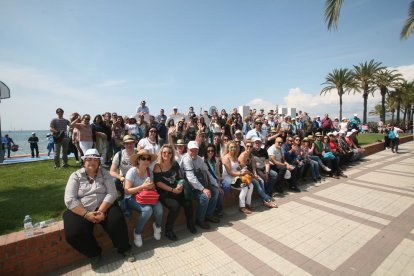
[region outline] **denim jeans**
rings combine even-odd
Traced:
[[[194,192],[194,196],[198,201],[198,207],[196,213],[196,221],[199,222],[204,222],[206,217],[208,217],[212,216],[215,210],[218,198],[218,193],[219,195],[218,189],[216,186],[212,186],[210,191],[211,193],[211,198],[208,198],[202,191],[194,189],[193,194]]]
[[[138,212],[141,213],[137,222],[135,229],[135,234],[141,234],[142,231],[146,223],[154,212],[155,224],[157,228],[161,227],[162,223],[163,213],[163,207],[161,203],[162,202],[158,202],[154,205],[142,205],[136,201],[134,197],[132,196],[126,200],[127,202],[128,208],[129,208]]]
[[[252,183],[254,187],[254,188],[260,197],[263,202],[266,202],[270,200],[272,198],[267,194],[266,193],[264,187],[264,180],[260,179],[262,178],[256,179],[253,176],[252,181]]]
[[[308,166],[309,165],[310,166],[313,179],[318,178],[320,178],[319,165],[317,161],[313,160],[312,161],[310,158]]]

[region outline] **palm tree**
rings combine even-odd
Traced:
[[[335,31],[338,27],[338,23],[340,12],[343,2],[343,0],[325,0],[325,20],[328,25],[328,30],[334,29]],[[411,34],[414,30],[414,0],[412,0],[410,4],[408,15],[404,25],[400,34],[400,39],[407,39]]]
[[[402,75],[395,70],[382,69],[384,70],[379,70],[375,75],[375,80],[374,80],[380,91],[382,99],[381,103],[382,107],[382,115],[381,119],[384,123],[385,121],[385,97],[388,92],[388,88],[396,88],[400,85],[403,80]]]
[[[396,102],[394,96],[393,98],[393,94],[396,92],[391,90],[386,98],[386,105],[389,112],[391,112],[392,117],[391,118],[391,123],[394,124],[394,119],[396,108]],[[385,121],[384,122],[385,124]]]
[[[401,103],[404,110],[403,123],[401,124],[405,125],[406,124],[407,114],[408,114],[409,121],[411,124],[411,109],[412,105],[414,102],[414,81],[410,82],[404,82],[402,88],[404,91],[401,98]]]
[[[352,90],[358,90],[358,84],[355,80],[352,71],[348,69],[340,68],[342,69],[334,69],[332,73],[329,73],[326,77],[326,81],[321,85],[328,85],[323,88],[320,94],[325,94],[333,89],[337,90],[339,97],[340,106],[339,115],[339,120],[342,121],[342,97],[347,91],[348,93]]]
[[[379,115],[381,121],[382,120],[385,124],[385,121],[381,119],[386,116],[384,115],[386,114],[383,114],[382,106],[380,103],[374,106],[374,110],[372,110],[368,113],[371,115]]]
[[[354,65],[354,77],[358,83],[363,92],[362,91],[364,101],[363,118],[363,124],[365,125],[367,122],[367,103],[369,94],[374,92],[374,85],[375,75],[381,70],[386,68],[380,65],[383,63],[372,60],[369,62],[361,63],[358,65]]]

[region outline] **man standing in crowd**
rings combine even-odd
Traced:
[[[56,111],[58,118],[53,119],[50,124],[50,130],[53,134],[55,141],[55,153],[54,158],[55,168],[60,168],[61,164],[60,159],[60,155],[62,151],[63,167],[68,167],[68,160],[67,153],[68,149],[69,141],[67,130],[71,123],[66,119],[63,118],[64,112],[62,108],[58,108]]]
[[[32,132],[32,136],[28,138],[28,141],[30,145],[31,153],[31,157],[34,158],[35,156],[35,151],[36,153],[36,158],[39,158],[39,153],[38,144],[39,140],[35,132]]]
[[[14,146],[15,144],[12,138],[7,134],[6,134],[4,138],[6,139],[4,139],[5,141],[5,145],[7,149],[7,158],[10,158],[11,150],[12,143]]]
[[[145,100],[142,100],[140,104],[140,106],[138,106],[136,111],[137,115],[142,115],[149,114],[149,109],[146,105],[146,104]]]
[[[157,122],[159,122],[160,124],[161,120],[164,120],[165,123],[167,121],[167,117],[164,113],[164,109],[160,109],[160,113],[157,117]]]

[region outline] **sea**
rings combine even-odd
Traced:
[[[16,155],[18,155],[31,154],[29,142],[28,144],[28,138],[32,136],[32,132],[35,132],[37,137],[39,138],[39,144],[38,142],[39,149],[39,153],[47,153],[47,140],[46,135],[51,131],[45,130],[24,130],[19,131],[13,130],[14,131],[5,130],[1,130],[1,133],[3,137],[7,134],[8,134],[10,138],[12,138],[15,144],[19,145],[19,150],[15,152],[11,152],[11,156]]]

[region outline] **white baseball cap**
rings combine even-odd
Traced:
[[[190,141],[187,146],[188,149],[199,149],[199,147],[196,141]]]

